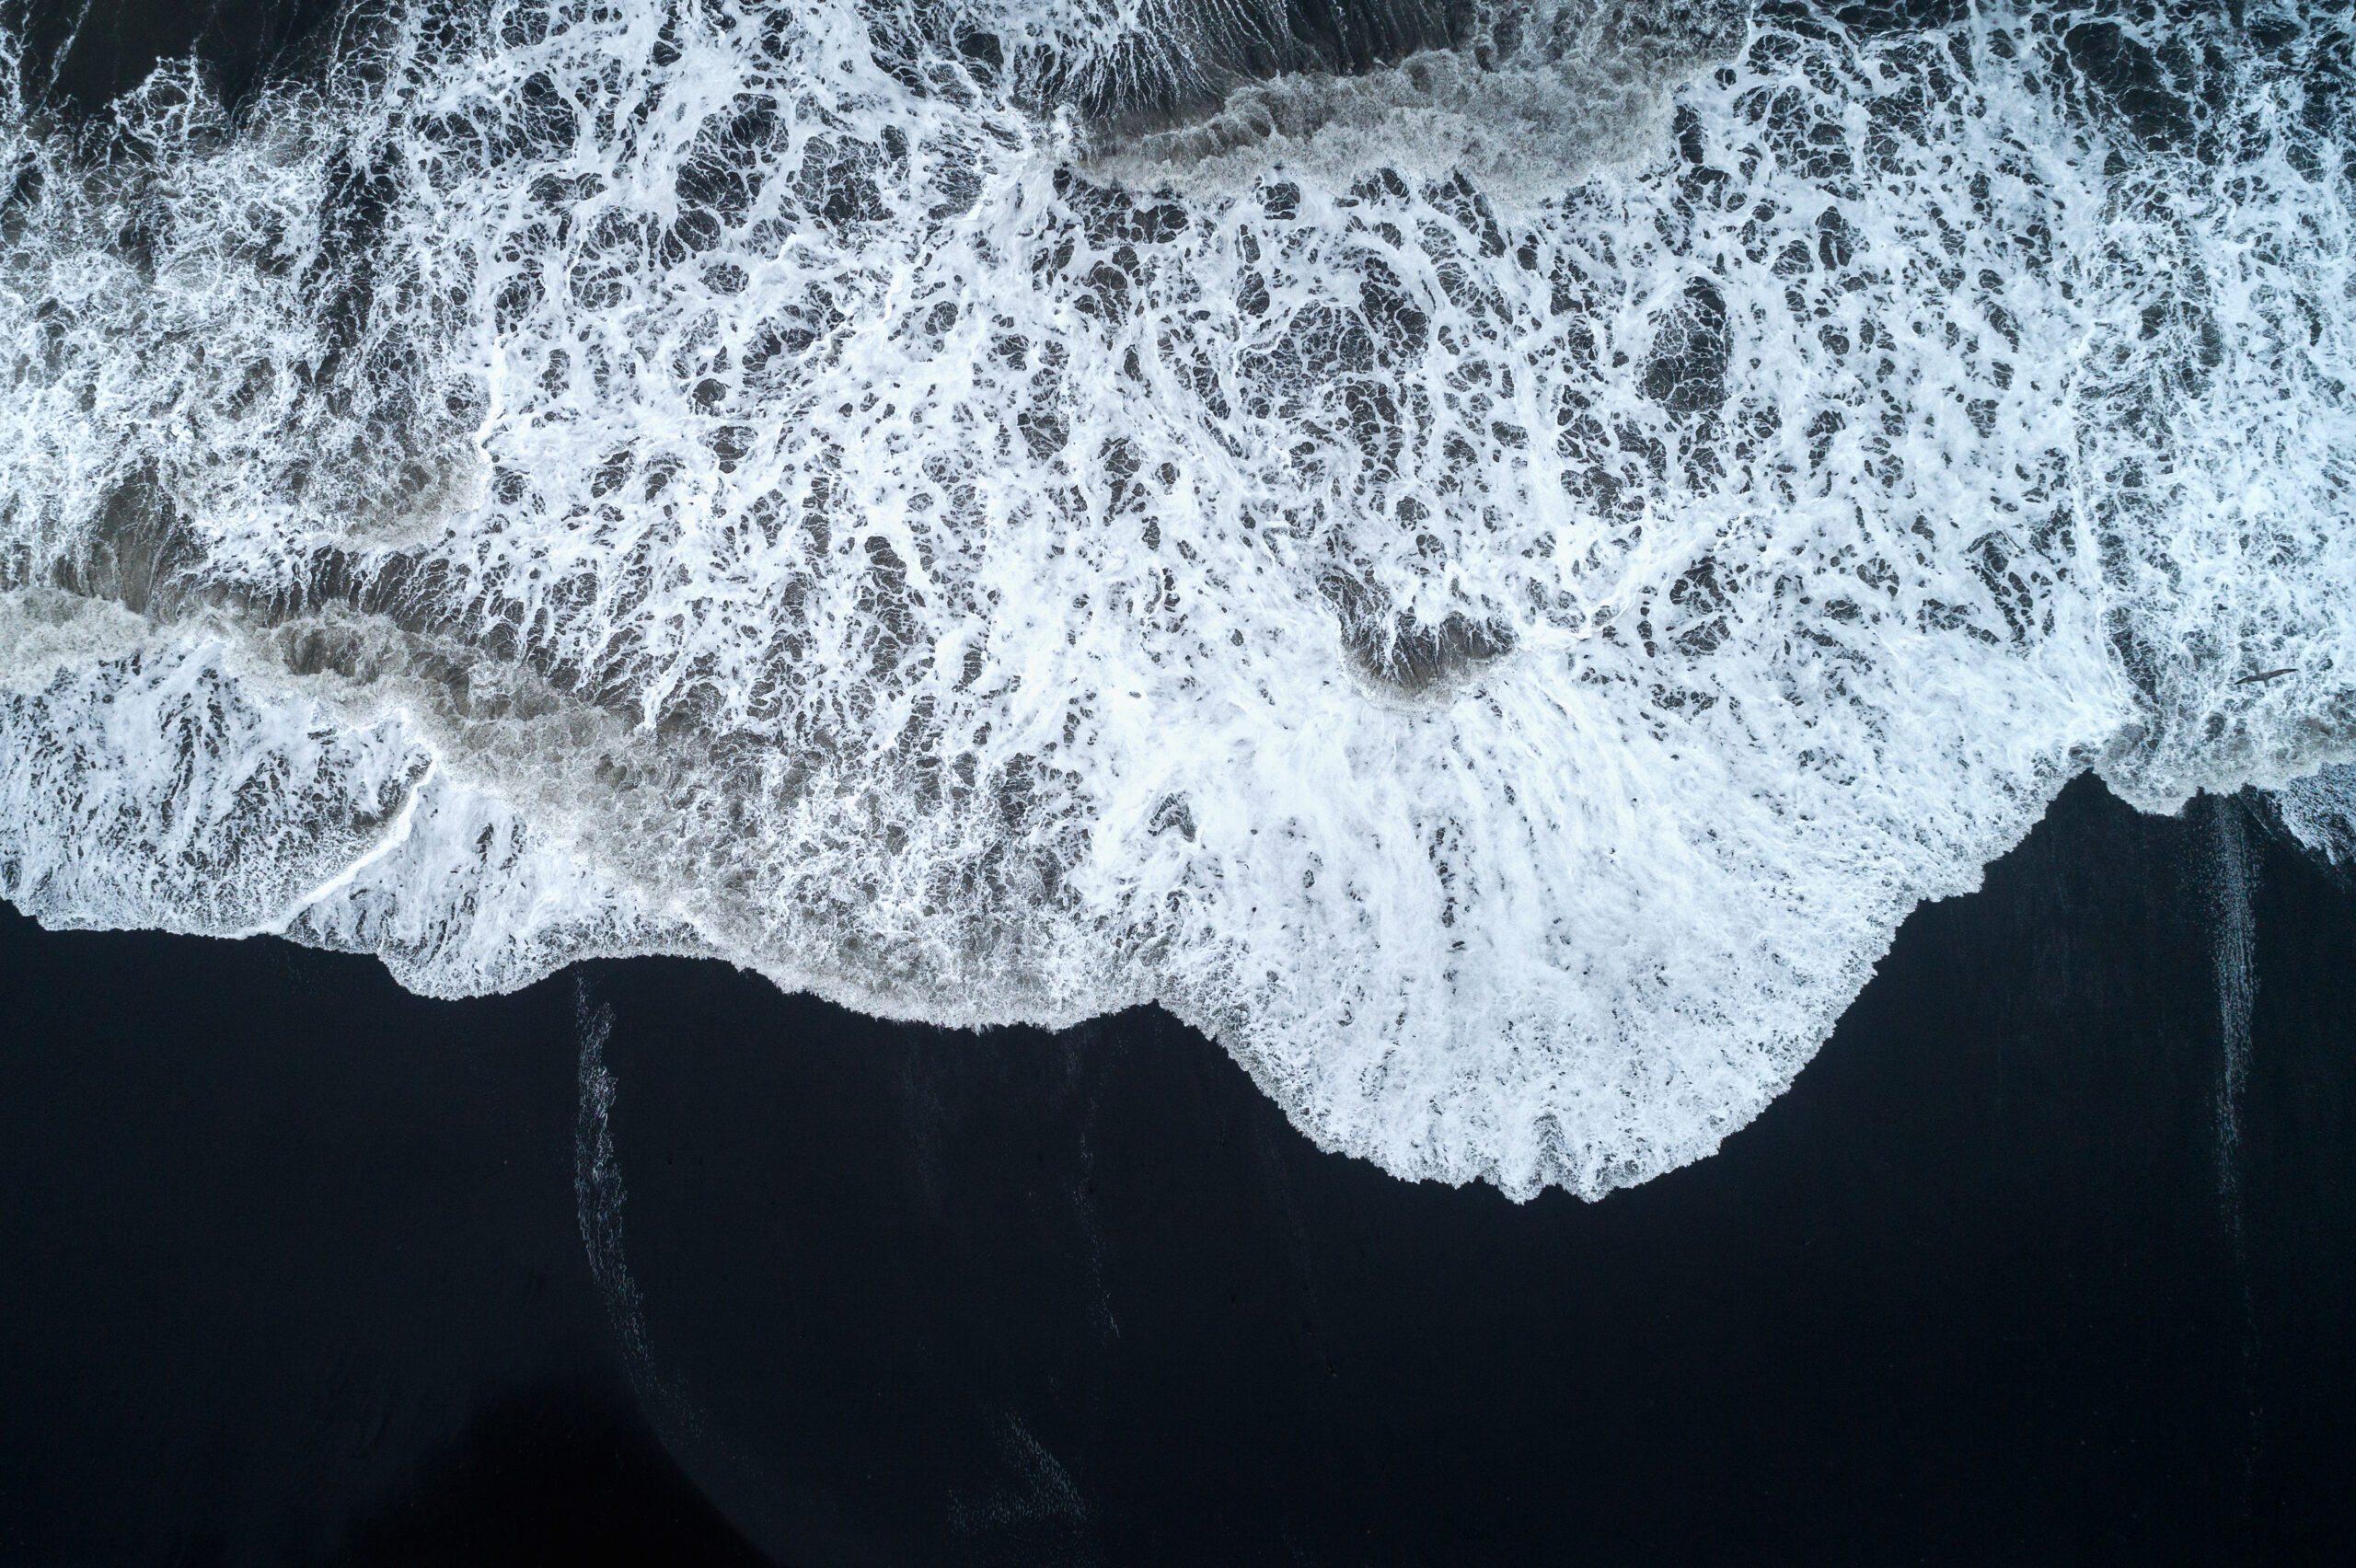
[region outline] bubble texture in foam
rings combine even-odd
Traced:
[[[1150,998],[1214,1033],[1312,1136],[1406,1175],[1599,1194],[1707,1154],[1790,1081],[1917,902],[1966,891],[2084,768],[2152,810],[2207,789],[2281,785],[2350,756],[2350,291],[2345,22],[2322,9],[2248,21],[1964,11],[1946,29],[1869,34],[1801,5],[1761,6],[1742,29],[1668,11],[1548,10],[1562,50],[1235,86],[1216,112],[1259,115],[1247,135],[1091,128],[1046,87],[1157,38],[1125,10],[615,3],[355,12],[323,78],[223,114],[196,73],[168,68],[78,136],[6,105],[0,404],[0,892],[51,922],[259,931],[383,955],[407,986],[446,996],[518,986],[583,953],[709,952],[888,1016],[1058,1024]]]

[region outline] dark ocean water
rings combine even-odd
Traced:
[[[21,1562],[2319,1562],[2335,1560],[2356,1507],[2356,897],[2231,802],[2200,801],[2181,821],[2138,816],[2083,781],[1975,895],[1923,908],[1798,1085],[1715,1158],[1597,1204],[1407,1184],[1307,1144],[1218,1049],[1149,1010],[1065,1033],[959,1034],[871,1021],[706,962],[594,963],[511,997],[448,1005],[402,994],[373,962],[258,942],[49,932],[1,917],[0,1553]],[[2219,848],[2238,840],[2253,872],[2254,995],[2246,1069],[2231,1120],[2215,944]],[[580,1208],[580,1053],[603,1012],[619,1224],[590,1218],[624,1309],[590,1267]]]

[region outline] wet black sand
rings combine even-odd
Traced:
[[[705,962],[597,963],[514,997],[451,1005],[406,997],[367,959],[150,935],[52,934],[0,916],[0,1557],[42,1562],[2326,1562],[2348,1537],[2356,1442],[2356,897],[2231,803],[2143,819],[2083,781],[1976,895],[1923,908],[1798,1086],[1713,1159],[1594,1205],[1405,1184],[1307,1144],[1208,1042],[1148,1010],[1057,1036],[1014,1030],[978,1037],[874,1023]],[[2237,1154],[2224,1159],[2213,870],[2229,831],[2255,866],[2256,991]],[[620,1208],[617,1236],[644,1349],[590,1267],[576,1193],[580,1046],[604,1009]]]
[[[1016,1030],[978,1038],[873,1023],[706,963],[595,963],[513,997],[443,1005],[401,994],[373,962],[257,942],[45,932],[0,907],[0,1563],[740,1563],[2301,1562],[2339,1561],[2356,1512],[2356,894],[2228,804],[2148,820],[2082,782],[1977,895],[1923,909],[1798,1086],[1711,1160],[1596,1205],[1407,1185],[1307,1145],[1213,1045],[1151,1011],[1054,1037]],[[282,0],[44,2],[28,11],[38,95],[70,115],[136,82],[157,54],[202,50],[232,98],[292,63],[328,6]],[[2217,962],[2219,856],[2238,833],[2254,867],[2255,983],[2246,1081],[2231,1097]],[[583,1221],[580,1052],[603,1018],[615,1164]]]

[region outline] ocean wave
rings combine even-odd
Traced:
[[[1865,6],[1299,8],[1073,5],[415,4],[344,12],[312,74],[225,110],[197,66],[170,66],[88,123],[9,89],[0,137],[0,894],[48,922],[287,936],[384,956],[406,986],[442,996],[515,987],[584,954],[707,952],[888,1017],[1060,1024],[1150,999],[1214,1034],[1311,1136],[1404,1175],[1600,1194],[1707,1154],[1789,1083],[1918,902],[1967,891],[2082,770],[2155,812],[2204,790],[2290,786],[2287,824],[2330,818],[2308,777],[2356,757],[2350,612],[2351,298],[2347,23],[2321,7],[2223,17],[1956,7],[1898,27]]]

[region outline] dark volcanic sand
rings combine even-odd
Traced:
[[[2326,1561],[2356,1514],[2356,897],[2228,802],[2144,819],[2083,781],[1976,895],[1920,910],[1816,1064],[1720,1156],[1598,1205],[1409,1184],[1308,1145],[1214,1045],[1149,1009],[1068,1032],[964,1035],[875,1023],[706,962],[596,963],[511,997],[449,1005],[406,997],[367,959],[150,935],[54,934],[1,917],[0,1556],[35,1562],[746,1562],[923,1563]],[[609,1009],[622,1254],[641,1306],[645,1355],[633,1355],[589,1265],[575,1203],[577,1069],[583,1009]],[[2215,861],[2237,829],[2255,870],[2256,994],[2237,1159],[2221,1159]]]
[[[2228,803],[2149,820],[2082,780],[1977,895],[1920,910],[1816,1064],[1720,1156],[1599,1205],[1408,1185],[1308,1145],[1214,1045],[1150,1010],[1069,1032],[958,1035],[863,1020],[710,963],[593,963],[514,997],[442,1005],[402,994],[374,962],[259,942],[45,932],[0,909],[0,1562],[35,1563],[808,1563],[2108,1562],[2338,1561],[2356,1516],[2356,896]],[[79,1],[33,9],[31,65],[51,105],[84,111],[142,77],[156,54],[202,50],[232,98],[299,55],[319,0]],[[2224,1136],[2217,863],[2238,832],[2254,870],[2255,996],[2237,1144]],[[606,1283],[591,1268],[576,1191],[582,1020],[607,1009],[620,1210],[591,1213]]]

